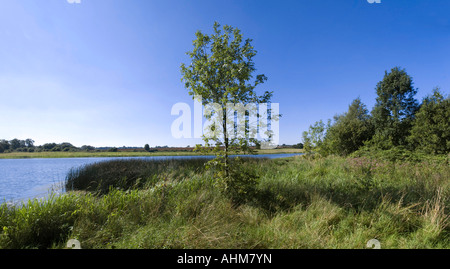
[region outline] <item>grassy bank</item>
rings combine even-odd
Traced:
[[[0,153],[0,159],[12,159],[35,158],[70,158],[93,157],[134,157],[157,156],[193,156],[203,155],[205,154],[191,151],[167,151],[146,152],[144,151],[136,151],[138,152],[129,151],[107,152],[108,151],[94,152],[83,151],[77,152],[63,152],[59,151],[55,152],[22,152]],[[272,154],[295,153],[301,153],[304,151],[300,149],[281,148],[279,149],[255,150],[259,154]]]
[[[251,170],[258,175],[257,192],[243,204],[237,206],[216,187],[210,173],[201,169],[202,164],[197,161],[175,163],[161,162],[149,164],[135,163],[117,167],[109,176],[99,176],[110,180],[111,187],[100,192],[85,186],[61,196],[53,196],[44,201],[31,201],[24,205],[12,207],[5,204],[0,206],[0,248],[64,248],[69,237],[79,239],[82,248],[269,248],[365,248],[367,241],[374,238],[379,239],[382,248],[450,248],[450,230],[448,213],[450,208],[450,168],[446,162],[421,162],[417,163],[378,161],[361,157],[355,158],[330,157],[321,159],[309,159],[302,157],[272,160],[262,159],[246,161],[243,169]],[[68,177],[74,180],[83,174],[89,183],[89,176],[102,174],[101,168],[87,168],[74,172]],[[103,179],[97,178],[92,186],[99,186]]]

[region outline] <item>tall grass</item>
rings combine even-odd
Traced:
[[[257,191],[236,207],[232,200],[220,191],[210,173],[203,171],[201,161],[185,161],[148,163],[116,162],[97,164],[109,169],[85,167],[71,173],[70,179],[80,178],[89,183],[84,190],[73,191],[47,200],[31,201],[25,205],[12,207],[4,204],[0,206],[0,248],[64,248],[69,237],[79,239],[82,248],[267,248],[365,248],[367,241],[374,238],[380,240],[382,248],[450,248],[450,225],[449,220],[450,198],[450,167],[443,162],[395,162],[370,160],[358,157],[351,158],[331,157],[312,160],[300,157],[286,159],[258,160],[248,159],[243,164],[243,171],[252,171],[258,178]],[[98,192],[99,178],[105,179],[112,187]],[[129,185],[122,185],[124,174],[130,180]],[[142,184],[136,185],[138,177],[144,179]],[[82,171],[89,170],[87,178]],[[89,184],[95,178],[95,184]]]
[[[112,188],[124,189],[137,188],[141,188],[146,185],[153,185],[160,181],[167,180],[169,177],[171,180],[182,179],[191,176],[192,174],[204,172],[205,159],[199,158],[192,158],[177,160],[173,159],[155,160],[133,159],[122,159],[95,163],[73,168],[67,173],[65,186],[67,190],[76,190],[95,191],[101,194],[105,194]]]
[[[12,206],[5,203],[0,205],[0,226],[2,230],[0,232],[0,248],[48,248],[63,243],[69,234],[73,226],[76,219],[76,213],[79,208],[79,203],[80,197],[77,195],[69,194],[64,196],[52,195],[46,199],[34,199],[19,205]]]

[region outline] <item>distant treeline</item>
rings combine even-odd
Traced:
[[[147,143],[144,147],[125,147],[127,146],[119,147],[96,147],[88,145],[84,145],[80,147],[77,147],[72,144],[68,142],[58,143],[46,143],[42,145],[36,146],[34,140],[30,138],[22,140],[16,138],[11,140],[0,139],[0,153],[21,152],[55,152],[62,151],[69,152],[92,151],[98,151],[96,152],[105,151],[113,152],[122,151],[147,151],[151,152],[160,150],[181,149],[179,148],[171,148],[167,146],[155,146],[154,148],[150,148]]]
[[[48,143],[38,146],[34,145],[35,141],[29,138],[24,140],[16,139],[8,140],[10,141],[4,139],[0,139],[0,153],[19,152],[33,152],[56,151],[94,151],[99,149],[92,146],[86,145],[81,146],[83,147],[77,147],[68,142],[60,143]]]
[[[84,145],[80,147],[77,147],[72,144],[68,142],[58,143],[46,143],[42,145],[36,146],[34,140],[29,138],[24,140],[16,139],[17,138],[10,140],[0,139],[0,153],[21,152],[62,152],[60,151],[68,152],[72,152],[89,151],[96,152],[107,151],[111,152],[124,151],[142,151],[145,149],[142,147],[126,147],[124,146],[119,148],[115,147],[96,147],[88,145]],[[163,147],[158,147],[151,149],[145,151],[157,151],[157,148],[167,148],[167,146]]]
[[[432,93],[427,96],[420,102],[414,98],[417,91],[413,86],[413,80],[404,70],[397,67],[385,72],[385,76],[376,86],[377,97],[375,105],[370,112],[358,97],[350,104],[347,112],[337,115],[326,123],[321,120],[310,126],[309,130],[303,133],[303,140],[305,151],[310,153],[315,152],[325,156],[330,154],[347,155],[357,152],[370,152],[374,153],[385,152],[394,152],[402,154],[409,154],[408,152],[432,155],[444,155],[450,153],[450,97],[445,95],[439,88],[435,88]]]
[[[16,139],[8,140],[0,139],[0,153],[21,152],[60,152],[58,151],[73,152],[87,151],[98,152],[104,151],[113,152],[117,152],[121,151],[130,152],[147,151],[145,152],[168,151],[191,151],[195,148],[190,146],[183,147],[179,147],[159,146],[151,147],[147,144],[143,147],[125,147],[127,146],[119,147],[96,147],[88,145],[84,145],[80,147],[77,147],[68,142],[60,143],[47,143],[42,145],[36,146],[34,140],[29,138],[24,140]],[[289,145],[283,144],[277,148],[295,148],[299,149],[303,148],[303,144],[299,143],[294,145]]]

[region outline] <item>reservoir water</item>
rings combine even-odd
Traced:
[[[102,157],[80,158],[56,158],[34,159],[0,159],[0,203],[6,202],[11,203],[18,202],[29,199],[44,197],[51,192],[63,192],[63,185],[66,175],[71,168],[93,163],[120,158],[127,159],[131,158],[152,159],[162,159],[205,158],[213,158],[210,156],[153,156],[151,157]],[[255,155],[251,157],[266,158],[280,158],[289,157],[302,154],[268,154],[266,155]]]

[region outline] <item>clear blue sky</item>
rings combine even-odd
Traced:
[[[345,112],[352,100],[359,96],[370,110],[374,105],[376,83],[382,79],[385,71],[397,66],[404,68],[412,76],[419,91],[416,97],[420,100],[438,86],[448,94],[450,85],[450,0],[382,0],[380,4],[370,4],[365,0],[297,0],[291,1],[231,0],[222,1],[210,0],[81,0],[81,4],[70,4],[65,0],[0,0],[0,139],[33,138],[38,145],[49,142],[70,142],[77,146],[86,144],[96,146],[141,146],[145,144],[177,146],[195,145],[199,140],[171,138],[171,124],[177,117],[171,115],[171,107],[178,102],[193,103],[181,81],[180,63],[190,61],[184,53],[192,49],[192,40],[197,29],[210,34],[214,21],[241,29],[245,38],[251,38],[258,53],[255,59],[257,73],[265,74],[269,80],[258,89],[275,91],[273,101],[280,104],[280,143],[293,144],[301,141],[301,133],[317,120],[332,118],[335,114]]]

